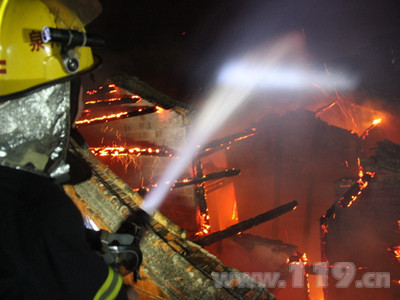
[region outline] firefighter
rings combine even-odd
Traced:
[[[91,235],[103,239],[89,243],[80,213],[62,189],[62,184],[71,177],[71,164],[67,163],[68,142],[72,120],[77,116],[80,88],[80,76],[93,70],[99,65],[100,60],[92,54],[91,47],[104,43],[98,36],[86,34],[84,26],[102,10],[97,0],[0,0],[0,299],[132,299],[131,293],[123,284],[122,278],[108,253],[108,260],[111,265],[107,265],[103,257],[94,251],[105,253],[104,245],[113,242],[114,247],[125,243],[125,249],[131,245],[136,258],[141,256],[136,239],[127,235],[96,233]],[[137,269],[139,263],[138,259],[127,264]],[[118,251],[114,251],[113,255],[118,255]]]

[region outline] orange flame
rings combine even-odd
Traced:
[[[347,207],[350,207],[357,199],[360,194],[361,196],[362,191],[368,186],[368,181],[364,181],[363,179],[364,173],[367,174],[369,174],[371,177],[372,178],[375,176],[375,172],[365,172],[364,169],[361,164],[360,159],[359,157],[358,159],[359,175],[358,173],[359,178],[357,182],[359,186],[359,190],[357,194],[352,196],[351,199],[351,200],[347,205]]]
[[[377,125],[382,122],[382,120],[380,117],[379,119],[375,119],[372,124],[375,125]]]
[[[156,113],[160,113],[164,112],[164,109],[162,107],[158,106],[156,106]]]
[[[236,200],[235,199],[233,206],[232,216],[231,219],[233,220],[238,221],[238,213]]]
[[[124,98],[118,97],[115,98],[103,99],[92,100],[88,101],[85,102],[85,105],[87,105],[99,103],[112,102],[120,101]],[[136,101],[132,101],[135,102],[136,102],[141,99],[140,97],[135,95],[131,95],[129,98]],[[126,99],[125,97],[124,101]]]
[[[109,122],[107,121],[118,119],[124,116],[128,115],[128,112],[123,112],[116,114],[106,115],[99,117],[89,119],[79,120],[75,122],[77,125],[82,124],[89,124],[96,121],[102,121]]]
[[[121,156],[134,155],[139,156],[144,154],[145,155],[155,155],[172,156],[172,154],[167,150],[162,150],[158,148],[153,148],[149,147],[145,148],[136,147],[128,148],[120,146],[116,146],[114,147],[90,147],[89,149],[94,155],[103,157],[106,156]]]
[[[201,213],[200,216],[200,230],[196,233],[194,234],[197,236],[204,236],[210,233],[210,227],[211,229],[210,221],[209,223],[210,218],[208,214],[208,209],[206,213]]]
[[[371,130],[377,126],[382,122],[382,118],[377,118],[379,119],[375,119],[372,123],[365,131],[361,136],[362,139],[365,140],[369,134]]]
[[[389,251],[393,252],[398,262],[400,263],[400,245],[398,245],[391,248],[388,248],[388,252]]]

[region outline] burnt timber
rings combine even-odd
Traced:
[[[234,269],[224,265],[215,257],[198,245],[186,239],[186,234],[182,229],[157,212],[153,217],[150,228],[142,240],[141,246],[144,256],[143,264],[140,276],[145,278],[144,282],[152,282],[160,291],[157,298],[146,297],[150,299],[164,299],[275,299],[273,295],[263,286],[255,282],[252,288],[240,288],[236,286],[219,288],[215,287],[211,273],[216,272],[239,272]],[[100,162],[87,150],[82,150],[72,140],[71,145],[71,150],[84,159],[91,167],[94,175],[88,181],[72,186],[66,186],[65,190],[81,211],[84,217],[89,217],[96,223],[99,228],[114,231],[118,229],[121,224],[129,215],[131,210],[137,209],[141,202],[141,197],[128,186],[106,166]],[[135,287],[140,295],[148,296],[152,293],[141,288],[141,279]],[[125,278],[125,282],[132,282],[132,278]]]
[[[221,231],[218,231],[204,237],[202,237],[194,241],[197,244],[203,247],[210,245],[221,240],[237,234],[240,232],[247,230],[262,223],[269,221],[295,209],[298,204],[297,201],[292,201],[292,202],[282,205],[264,213],[252,218],[246,220],[231,226]]]

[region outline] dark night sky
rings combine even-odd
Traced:
[[[124,72],[136,76],[165,93],[182,100],[189,100],[197,95],[200,89],[211,83],[214,74],[227,58],[252,48],[272,38],[276,38],[289,32],[304,32],[309,56],[312,62],[316,64],[342,57],[348,57],[359,53],[360,49],[371,44],[372,39],[384,35],[400,32],[400,13],[397,7],[398,1],[392,0],[369,1],[355,0],[306,0],[282,1],[252,0],[192,0],[178,1],[164,0],[156,1],[150,0],[142,1],[102,0],[103,12],[88,28],[89,32],[100,33],[105,35],[107,46],[96,51],[104,58],[104,64],[97,77],[101,79],[116,72]]]

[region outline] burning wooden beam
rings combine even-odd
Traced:
[[[222,149],[230,147],[233,143],[238,141],[243,140],[255,135],[256,134],[256,130],[255,128],[251,128],[239,133],[234,134],[220,139],[214,140],[205,145],[198,150],[197,156],[200,157],[213,153]]]
[[[206,198],[205,184],[203,182],[199,184],[196,184],[195,189],[195,196],[197,200],[201,216],[205,219],[209,219],[208,214],[208,210]],[[201,160],[198,156],[195,161],[195,167],[196,177],[203,177],[204,175],[203,173]]]
[[[191,108],[189,104],[178,101],[168,96],[153,88],[147,84],[136,77],[125,74],[117,74],[111,78],[114,83],[118,86],[131,92],[132,93],[141,97],[160,106],[165,109],[169,109],[173,108],[177,111],[180,108],[187,109]],[[180,111],[185,114],[182,110]]]
[[[372,123],[364,132],[361,136],[361,139],[364,140],[366,139],[372,129],[379,125],[382,121],[382,120],[380,117],[379,119],[375,119]]]
[[[321,245],[321,255],[323,260],[327,261],[326,249],[327,245],[327,237],[328,229],[331,223],[335,219],[339,209],[342,208],[347,208],[351,206],[361,194],[363,190],[367,187],[371,180],[374,178],[375,174],[374,172],[364,172],[364,171],[359,161],[359,179],[344,193],[342,197],[334,203],[320,219]]]
[[[77,127],[91,125],[102,123],[105,123],[111,121],[123,119],[133,117],[139,116],[147,114],[154,113],[157,111],[157,107],[148,107],[150,108],[145,108],[132,111],[126,111],[114,114],[101,116],[102,117],[97,117],[89,119],[85,119],[76,121],[75,123]]]
[[[123,97],[119,97],[104,99],[99,99],[89,100],[85,102],[85,105],[88,106],[96,105],[97,106],[106,106],[115,105],[128,104],[132,104],[137,103],[137,102],[142,99],[140,97],[135,95],[130,95],[132,96]]]
[[[188,185],[199,184],[207,181],[220,179],[221,178],[235,176],[239,174],[240,174],[240,169],[232,168],[233,169],[223,170],[225,171],[216,172],[204,175],[202,177],[190,178],[184,179],[180,181],[176,181],[172,186],[172,188],[176,188],[183,187]]]
[[[221,240],[229,237],[249,229],[278,217],[293,210],[297,207],[298,203],[297,201],[293,201],[286,204],[282,205],[264,213],[252,218],[246,220],[231,226],[225,229],[197,239],[193,241],[202,247],[210,245]]]
[[[331,108],[337,104],[336,100],[332,102],[331,102],[328,104],[321,107],[315,111],[315,114],[317,118],[321,113],[326,111]]]
[[[234,169],[225,170],[220,172],[211,173],[206,175],[201,176],[203,177],[188,178],[178,181],[179,180],[175,181],[171,188],[178,188],[190,185],[200,184],[204,182],[212,180],[216,180],[225,177],[229,177],[237,175],[241,172],[240,171],[239,169],[232,168]],[[160,185],[159,184],[155,184],[150,187],[143,187],[136,189],[134,189],[135,192],[144,193],[149,192],[152,188],[156,188]],[[164,183],[169,185],[169,182]]]
[[[213,299],[274,300],[274,296],[263,286],[247,275],[243,273],[250,287],[225,287],[219,288],[215,286],[212,274],[223,272],[237,272],[237,270],[225,266],[215,257],[199,246],[186,239],[185,231],[157,212],[154,217],[149,220],[150,225],[141,242],[141,248],[143,252],[143,265],[141,269],[141,279],[138,283],[134,283],[131,276],[125,277],[126,282],[135,285],[137,292],[144,297],[171,299]],[[100,162],[87,150],[82,150],[71,140],[72,150],[86,161],[92,169],[94,176],[88,181],[72,186],[65,187],[66,191],[84,215],[89,217],[96,223],[99,228],[114,231],[118,229],[123,221],[128,217],[131,209],[136,209],[141,201],[140,197],[135,193],[117,176],[107,167]],[[159,297],[161,289],[163,296]]]
[[[105,146],[103,147],[90,147],[89,149],[94,155],[103,157],[106,156],[120,156],[133,155],[138,156],[142,155],[153,156],[169,157],[173,157],[173,154],[169,151],[165,149],[148,147],[139,147],[141,146],[134,147],[112,146]]]

